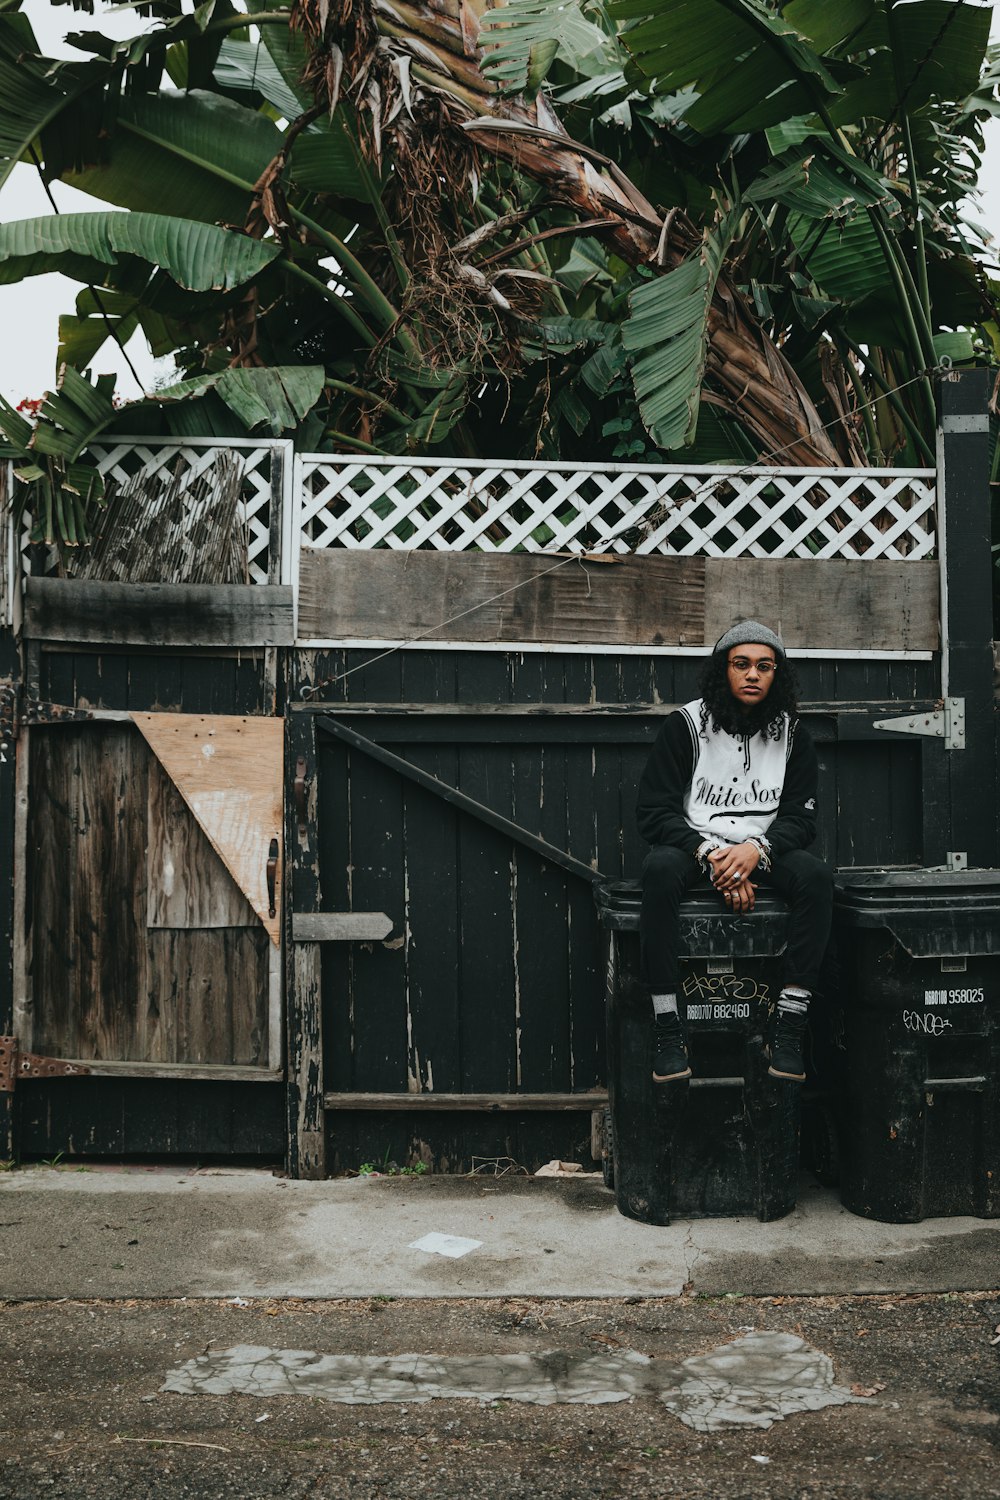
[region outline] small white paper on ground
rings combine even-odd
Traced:
[[[435,1232],[431,1232],[409,1244],[408,1248],[452,1258],[458,1258],[481,1246],[483,1242],[469,1238]]]

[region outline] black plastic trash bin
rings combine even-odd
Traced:
[[[842,975],[841,1009],[845,1063],[840,1125],[842,1202],[854,1213],[885,1222],[915,1222],[929,1216],[1000,1216],[1000,870],[948,871],[841,873],[836,884],[835,916]]]
[[[764,1221],[782,1217],[795,1207],[799,1152],[799,1088],[770,1078],[762,1051],[763,1029],[780,990],[780,955],[786,942],[787,908],[781,898],[761,890],[752,915],[732,914],[712,891],[694,892],[682,903],[680,1001],[686,1008],[693,1080],[660,1086],[652,1082],[652,1014],[648,993],[639,983],[639,918],[641,891],[637,881],[598,885],[596,899],[605,942],[611,1170],[618,1210],[630,1218],[664,1226],[674,1217],[755,1216]]]

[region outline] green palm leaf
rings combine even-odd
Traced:
[[[268,368],[232,369],[191,378],[155,393],[152,399],[159,403],[171,403],[195,399],[213,389],[250,432],[263,426],[272,437],[298,425],[319,400],[323,390],[325,376],[322,366],[277,366]]]
[[[619,67],[622,53],[618,42],[583,15],[581,0],[508,0],[507,4],[484,15],[480,40],[486,52],[482,71],[496,83],[502,92],[534,95],[557,55],[576,72],[589,76]]]
[[[630,316],[621,329],[624,347],[632,356],[632,376],[642,419],[660,449],[672,449],[689,445],[695,440],[701,390],[708,349],[708,321],[712,300],[724,257],[738,225],[738,213],[732,210],[704,238],[700,254],[636,290],[630,298]]]
[[[976,87],[988,45],[991,17],[991,8],[955,3],[951,0],[914,0],[910,4],[890,6],[889,0],[879,0],[870,21],[852,43],[859,53],[866,52],[866,76],[848,86],[842,99],[831,106],[831,117],[837,125],[853,123],[865,117],[880,119],[896,118],[905,101],[905,111],[911,115],[934,98],[960,100]]]
[[[266,45],[274,28],[265,28],[265,38],[260,42],[242,41],[229,39],[222,44],[214,71],[215,80],[223,88],[258,92],[285,119],[292,120],[311,106],[312,100],[304,90],[291,86]],[[307,61],[303,44],[299,77]]]
[[[763,122],[769,124],[837,97],[842,89],[809,43],[761,0],[615,0],[609,10],[617,21],[635,23],[621,35],[640,72],[655,82],[655,92],[666,95],[697,83],[700,99],[685,113],[686,122],[702,133],[736,129],[736,123],[752,107],[769,101],[774,118]]]
[[[119,255],[132,255],[162,268],[179,286],[198,292],[233,290],[251,280],[282,253],[279,245],[258,241],[214,225],[146,213],[99,212],[29,219],[0,225],[0,284],[10,284],[30,275],[67,268],[82,281],[101,280],[105,267],[118,265]]]
[[[779,156],[756,178],[745,197],[764,210],[776,202],[811,218],[850,218],[861,208],[879,205],[890,215],[895,214],[899,206],[888,181],[856,156],[852,156],[828,136],[811,135]]]
[[[0,13],[0,187],[20,159],[28,159],[29,148],[41,133],[52,128],[63,112],[91,90],[101,88],[109,72],[104,61],[55,64],[37,55],[37,44],[27,19],[18,13]],[[79,151],[84,145],[82,128],[78,127],[74,147]],[[96,138],[95,122],[90,120],[90,134]]]
[[[283,134],[269,118],[224,97],[197,90],[186,93],[164,91],[153,95],[131,95],[122,100],[103,162],[66,175],[65,181],[108,202],[131,209],[206,221],[242,222],[246,217],[254,184],[281,147]]]

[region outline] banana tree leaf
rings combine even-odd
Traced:
[[[255,91],[261,95],[287,120],[293,120],[310,107],[312,100],[302,87],[294,88],[289,84],[264,41],[236,41],[227,39],[221,47],[214,71],[215,80],[221,87],[236,90]],[[307,59],[303,54],[299,77]],[[269,32],[277,28],[269,27],[263,30]]]
[[[596,74],[570,87],[561,89],[554,97],[559,105],[569,105],[578,103],[589,104],[596,100],[609,100],[608,109],[597,117],[603,121],[609,118],[611,110],[626,102],[628,98],[639,97],[627,81],[621,68]]]
[[[580,380],[595,394],[601,397],[607,395],[626,370],[627,364],[625,350],[619,337],[615,337],[602,344],[588,360],[580,367]]]
[[[99,376],[93,386],[77,371],[67,364],[60,368],[56,389],[45,396],[30,443],[30,448],[35,452],[75,462],[88,445],[116,414],[112,399],[115,383],[115,376]]]
[[[575,72],[587,75],[607,72],[621,62],[621,52],[616,40],[584,17],[580,0],[509,0],[501,9],[489,11],[483,18],[480,43],[485,52],[482,69],[503,93],[534,94],[557,56]]]
[[[960,363],[972,360],[975,356],[973,336],[969,331],[959,331],[955,332],[942,332],[933,336],[934,351],[938,359],[944,357],[949,359],[954,363]]]
[[[664,95],[697,83],[703,96],[686,114],[687,121],[703,133],[731,128],[753,101],[765,101],[780,90],[789,95],[781,108],[785,117],[839,96],[842,89],[813,49],[761,0],[649,0],[614,0],[609,10],[615,20],[637,22],[621,36],[641,73],[656,80],[656,91]],[[728,103],[726,99],[726,77],[734,79]],[[804,104],[794,104],[793,99],[803,92]]]
[[[75,315],[60,315],[57,363],[67,362],[79,370],[87,368],[108,339],[113,337],[121,345],[126,344],[137,328],[141,327],[153,357],[163,357],[190,341],[189,330],[176,321],[172,323],[143,301],[143,296],[155,295],[155,284],[146,277],[138,293],[103,287],[98,291],[92,287],[85,288],[77,295]]]
[[[0,396],[0,430],[11,446],[23,454],[27,452],[33,430],[32,424],[9,404],[6,399]]]
[[[249,207],[253,185],[282,146],[282,134],[269,118],[221,96],[201,91],[129,95],[122,102],[101,163],[64,176],[68,183],[108,202],[134,210],[214,222],[243,223]]]
[[[983,278],[981,266],[969,256],[958,254],[946,259],[932,259],[928,266],[928,277],[932,306],[935,310],[937,322],[955,328],[971,327],[995,315],[999,300],[994,284]]]
[[[872,18],[878,0],[820,0],[793,0],[782,9],[783,19],[809,41],[818,52],[825,53],[835,48],[848,47]]]
[[[114,336],[120,345],[126,344],[140,323],[134,307],[134,302],[130,302],[130,312],[115,315],[108,311],[106,319],[99,314],[89,317],[61,314],[58,324],[59,341],[57,359],[79,370],[89,367],[93,359],[109,338]]]
[[[954,3],[950,0],[917,0],[894,7],[895,20],[890,20],[889,0],[880,0],[869,23],[855,41],[858,51],[872,50],[867,60],[868,76],[847,86],[843,97],[831,106],[831,118],[836,125],[854,123],[863,118],[887,119],[896,117],[904,99],[907,112],[913,114],[932,99],[961,100],[977,86],[989,39],[991,8]]]
[[[816,220],[793,216],[789,221],[789,233],[802,258],[804,269],[822,295],[851,304],[874,294],[895,300],[895,285],[884,259],[878,239],[866,214],[860,214],[850,220],[818,226]]]
[[[77,102],[89,92],[100,92],[108,76],[108,66],[103,62],[77,62],[57,64],[37,55],[37,44],[27,19],[17,13],[0,13],[0,187],[6,181],[15,164],[26,155],[32,142],[66,110],[75,108]],[[96,147],[97,123],[92,120],[90,131],[77,128],[77,150],[82,149],[88,134]]]
[[[787,119],[774,126],[768,128],[765,132],[768,146],[773,157],[778,158],[789,148],[800,144],[816,133],[816,121],[809,114]]]
[[[880,205],[891,215],[898,211],[899,206],[888,181],[870,168],[860,158],[852,156],[829,137],[813,135],[784,153],[762,172],[745,194],[746,198],[765,210],[772,202],[780,203],[798,213],[815,218],[850,218],[862,207]]]
[[[66,269],[64,257],[72,266],[82,260],[101,267],[117,265],[119,255],[133,255],[159,266],[181,286],[194,291],[229,291],[254,278],[281,254],[280,247],[207,224],[145,213],[100,212],[23,220],[0,225],[0,284],[9,284],[44,271]]]
[[[762,98],[759,55],[753,52],[710,81],[706,80],[697,101],[684,112],[684,123],[705,136],[720,132],[739,134],[762,130],[787,118],[808,111],[816,96],[807,83],[789,77],[783,81],[771,80],[772,86]]]
[[[544,349],[551,351],[567,351],[587,345],[603,343],[616,332],[613,326],[597,319],[564,317],[547,319],[536,325],[534,331],[537,340]]]
[[[632,378],[643,422],[661,449],[688,447],[696,437],[700,396],[708,349],[708,316],[722,262],[738,223],[738,214],[733,211],[705,236],[700,255],[642,286],[630,296],[630,316],[622,326],[623,345],[633,355]]]
[[[197,399],[213,389],[249,431],[264,426],[273,437],[286,430],[295,428],[321,397],[325,379],[322,366],[286,366],[268,368],[230,369],[185,380],[155,393],[152,399],[158,402],[171,403]]]
[[[760,450],[744,432],[737,422],[721,415],[711,403],[703,401],[699,412],[697,434],[693,444],[676,455],[677,461],[683,463],[728,466],[756,463]],[[668,453],[663,456],[665,462],[671,462],[672,455]]]
[[[302,81],[310,56],[306,41],[302,31],[286,25],[268,24],[259,29],[264,46],[290,91],[299,102],[298,114],[311,107],[315,102],[308,88],[304,87]],[[258,9],[274,12],[288,9],[287,0],[263,0]]]
[[[559,390],[552,403],[551,414],[553,419],[564,421],[577,437],[582,436],[592,419],[591,409],[582,401],[574,385],[568,385]]]
[[[607,284],[614,279],[609,271],[607,254],[597,241],[586,239],[574,239],[569,255],[554,271],[559,284],[574,295],[578,295],[587,286],[593,283]]]
[[[399,427],[387,433],[379,433],[378,442],[385,452],[394,454],[411,453],[440,445],[462,418],[468,406],[468,374],[463,370],[452,370],[446,383],[407,427]]]
[[[352,143],[339,111],[323,130],[304,132],[295,142],[291,154],[290,174],[296,186],[305,190],[363,202],[371,201],[370,194],[360,170]]]

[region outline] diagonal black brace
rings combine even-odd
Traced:
[[[453,806],[467,813],[568,873],[590,883],[606,879],[600,871],[584,863],[436,777],[330,716],[321,716],[316,719],[316,727],[377,761]]]

